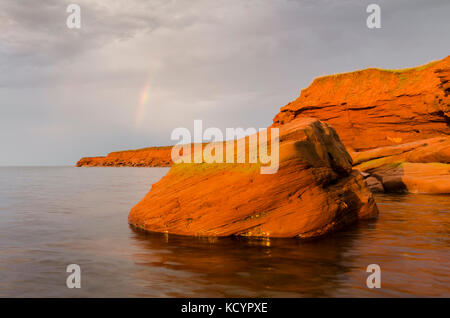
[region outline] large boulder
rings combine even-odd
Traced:
[[[275,174],[260,174],[261,163],[181,163],[173,165],[168,174],[152,186],[150,192],[129,213],[129,223],[144,230],[184,235],[209,236],[293,237],[308,238],[321,236],[358,220],[376,217],[378,212],[371,193],[368,189],[361,174],[352,169],[352,160],[333,128],[315,119],[304,118],[294,120],[280,128],[279,159],[279,168]]]

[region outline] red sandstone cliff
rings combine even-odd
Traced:
[[[300,97],[281,108],[281,112],[274,118],[273,126],[281,126],[299,117],[311,117],[320,119],[334,127],[353,158],[356,169],[363,171],[372,190],[382,192],[450,193],[450,57],[419,67],[401,70],[389,70],[371,69],[322,77],[314,80],[310,86],[302,91]]]
[[[154,147],[125,151],[113,152],[104,157],[86,157],[79,160],[76,165],[77,167],[90,166],[115,166],[144,167],[167,167],[172,165],[171,154],[172,146],[168,146],[164,147]]]
[[[309,87],[301,91],[301,95],[294,101],[281,108],[281,112],[274,118],[274,126],[279,126],[298,117],[310,117],[317,118],[333,126],[348,149],[356,151],[362,151],[384,146],[395,145],[438,136],[450,136],[450,56],[445,59],[415,68],[395,71],[391,70],[371,69],[316,78]]]

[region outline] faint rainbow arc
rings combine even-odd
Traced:
[[[151,90],[155,88],[153,84],[159,71],[160,65],[153,63],[148,71],[148,75],[147,79],[144,83],[144,85],[141,89],[138,96],[138,105],[136,109],[135,129],[139,129],[141,127],[144,120],[147,114],[147,112],[152,95],[151,94]]]
[[[141,90],[139,97],[138,105],[136,114],[136,118],[135,127],[138,128],[140,127],[145,116],[146,106],[148,100],[150,88],[150,82],[147,82]]]

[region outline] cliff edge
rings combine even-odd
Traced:
[[[355,168],[362,172],[373,192],[446,193],[450,193],[450,57],[418,67],[400,70],[369,69],[353,72],[321,77],[314,80],[308,88],[304,89],[296,100],[283,107],[273,120],[273,127],[279,127],[300,117],[311,117],[319,119],[334,127],[353,158]]]

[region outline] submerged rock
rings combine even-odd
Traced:
[[[184,235],[207,236],[228,236],[233,235],[259,237],[294,237],[309,238],[321,236],[358,220],[376,217],[378,212],[371,193],[367,187],[361,174],[352,169],[352,160],[333,128],[315,119],[301,118],[280,127],[279,168],[275,174],[260,174],[260,164],[236,163],[210,164],[206,163],[174,164],[166,176],[153,185],[147,196],[130,211],[129,223],[144,230]]]
[[[365,180],[367,185],[372,192],[375,193],[381,193],[385,192],[384,186],[383,185],[376,177],[372,176],[368,176]]]

